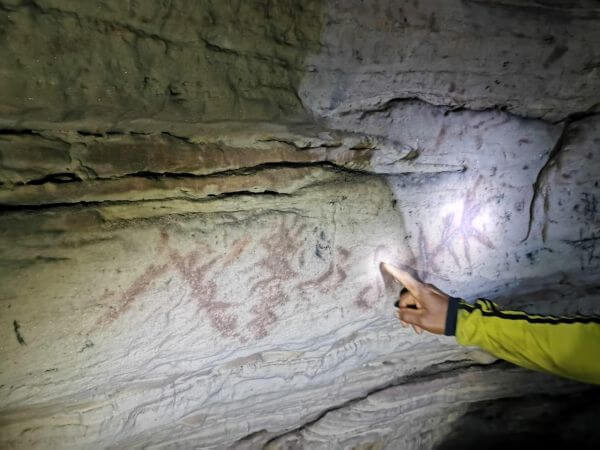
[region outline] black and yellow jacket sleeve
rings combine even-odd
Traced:
[[[551,373],[589,383],[600,384],[600,316],[573,316],[569,317],[533,315],[520,311],[503,310],[496,304],[486,299],[478,299],[474,304],[452,297],[449,304],[445,334],[454,335],[459,344],[467,346],[477,346],[502,359],[527,368]]]

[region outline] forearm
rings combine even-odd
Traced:
[[[454,334],[461,345],[479,347],[498,357],[527,368],[544,371],[590,383],[600,384],[600,316],[577,316],[567,317],[531,315],[521,311],[501,310],[496,304],[480,298],[473,305],[459,299],[450,299],[445,334]]]

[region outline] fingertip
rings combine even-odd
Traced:
[[[403,276],[405,272],[401,269],[392,264],[384,262],[383,263],[382,261],[381,266],[385,272],[386,272],[393,277],[396,281],[401,282],[399,278]]]
[[[422,284],[419,280],[414,277],[410,272],[406,271],[388,263],[383,263],[384,270],[390,275],[392,276],[395,281],[401,284],[405,288],[409,291],[416,295],[420,291]]]
[[[380,269],[381,271],[390,275],[394,278],[394,281],[397,281],[393,275],[391,267],[392,267],[391,265],[385,262],[381,262],[380,265]]]

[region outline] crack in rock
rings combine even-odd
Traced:
[[[406,375],[390,381],[381,386],[375,388],[364,394],[328,408],[317,414],[315,418],[309,420],[296,428],[287,431],[271,438],[264,444],[263,448],[267,448],[277,440],[289,434],[300,432],[315,424],[324,418],[328,414],[332,412],[341,410],[364,400],[373,395],[398,386],[422,382],[428,380],[439,377],[450,376],[470,371],[474,368],[479,368],[485,370],[490,370],[498,368],[507,368],[512,366],[504,361],[498,361],[488,364],[475,363],[471,360],[462,360],[460,361],[446,362],[434,365],[416,373]]]
[[[572,114],[557,123],[563,123],[563,127],[559,136],[555,144],[548,154],[546,161],[539,171],[533,184],[533,191],[529,207],[529,217],[526,234],[521,242],[527,241],[531,234],[533,224],[537,218],[535,216],[536,205],[540,196],[546,197],[547,193],[542,191],[546,186],[547,179],[551,170],[555,167],[557,158],[558,158],[565,144],[569,131],[571,125],[579,121],[599,114],[592,110],[596,108],[594,106],[591,111],[580,112]],[[542,224],[542,241],[546,243],[546,225]],[[545,201],[543,208],[547,213],[547,205]]]

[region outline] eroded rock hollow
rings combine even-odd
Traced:
[[[550,314],[600,313],[600,6],[597,1],[511,0],[225,0],[97,0],[0,0],[0,448],[467,448],[472,444],[527,441],[598,443],[599,392],[586,385],[510,366],[475,349],[458,346],[453,338],[416,334],[399,326],[392,307],[400,288],[384,282],[377,265],[382,261],[410,266],[424,280],[467,300],[483,295],[501,303]]]

